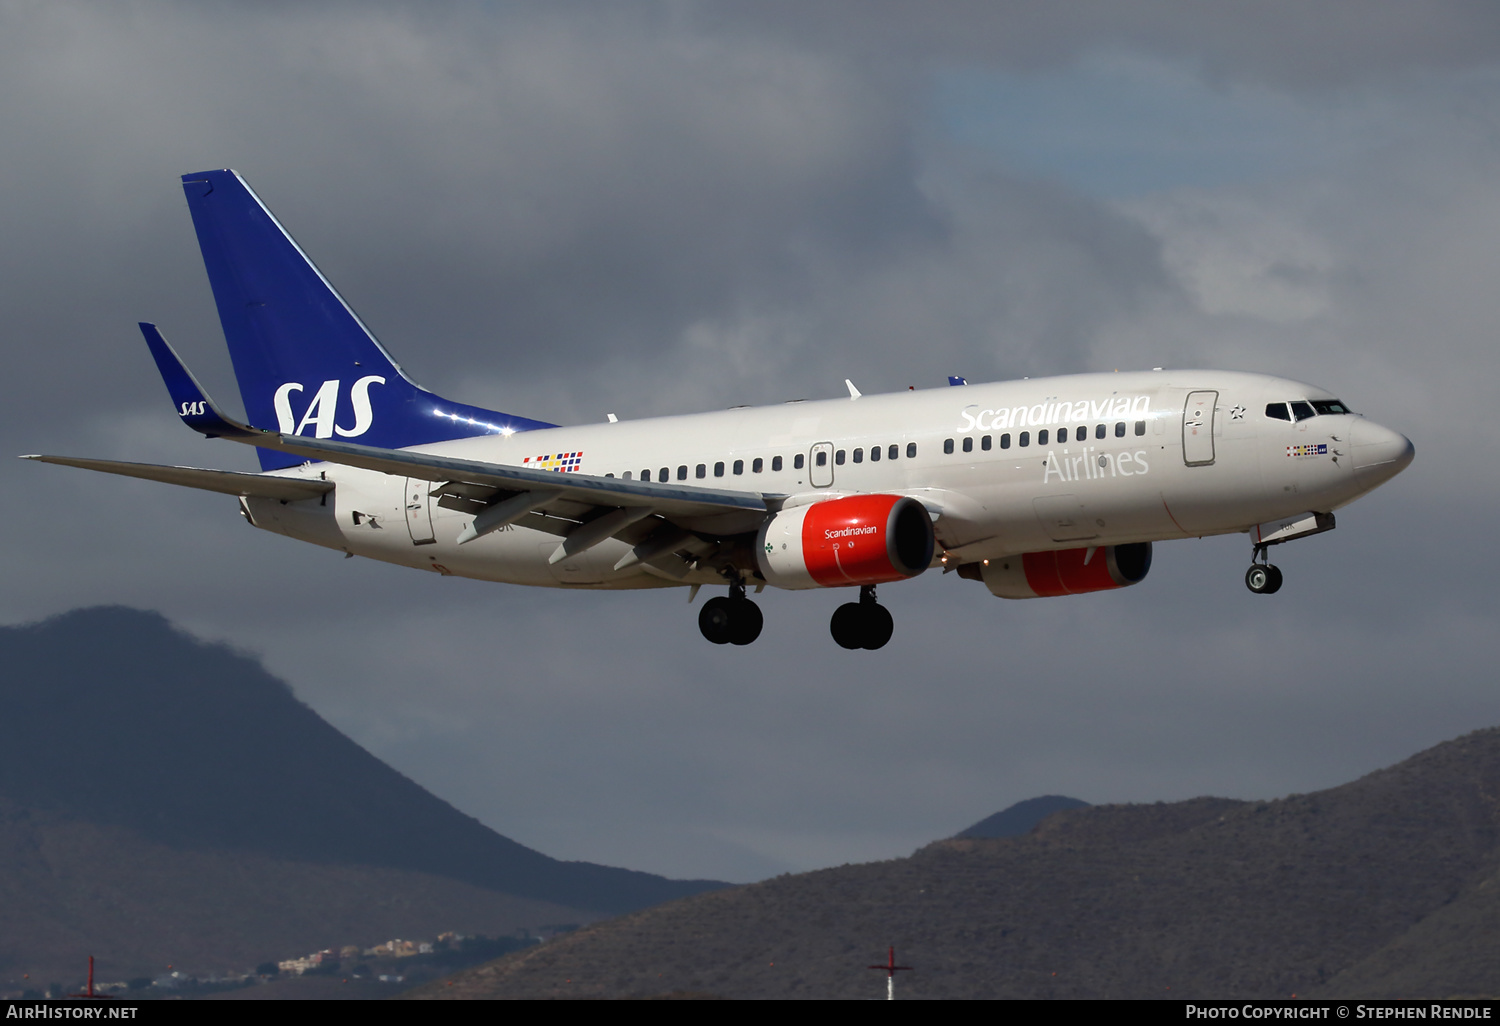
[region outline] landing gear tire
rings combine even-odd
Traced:
[[[846,603],[838,607],[830,620],[830,631],[837,644],[846,649],[853,650],[864,648],[864,618],[861,606],[857,603]]]
[[[730,598],[720,596],[708,600],[701,609],[698,619],[700,631],[707,640],[715,644],[727,644],[730,640],[733,621],[733,607]]]
[[[742,599],[730,599],[732,608],[729,637],[729,643],[739,646],[749,645],[759,637],[763,627],[763,613],[753,601]]]
[[[883,606],[874,603],[864,606],[866,616],[865,629],[866,633],[863,647],[868,650],[877,650],[883,647],[892,637],[894,626],[893,619],[889,611]]]
[[[748,645],[758,638],[763,627],[763,614],[755,603],[747,599],[718,596],[706,602],[700,612],[698,620],[701,633],[709,641],[716,644]]]
[[[846,603],[838,607],[830,622],[830,632],[837,644],[846,649],[853,650],[859,649],[874,650],[882,648],[892,637],[894,625],[890,612],[875,601],[872,590],[867,594],[863,594],[858,603]]]
[[[1245,582],[1248,589],[1254,594],[1274,594],[1281,588],[1283,581],[1283,576],[1279,568],[1269,564],[1254,564],[1246,571]]]

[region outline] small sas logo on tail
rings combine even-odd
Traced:
[[[571,452],[523,458],[523,466],[532,469],[549,470],[560,473],[577,472],[580,468],[583,456],[583,451]]]

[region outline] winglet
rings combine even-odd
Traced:
[[[153,323],[141,322],[139,326],[156,363],[179,416],[186,425],[210,438],[221,437],[242,440],[268,433],[259,431],[226,417],[215,405]]]

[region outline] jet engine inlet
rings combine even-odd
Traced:
[[[790,589],[878,584],[914,577],[931,564],[935,543],[931,520],[925,507],[913,498],[889,495],[859,495],[820,502],[779,512],[764,523],[757,539],[757,560],[762,574],[770,585]]]

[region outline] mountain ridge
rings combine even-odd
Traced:
[[[529,898],[611,914],[724,885],[715,881],[673,881],[648,873],[550,858],[497,833],[387,766],[326,722],[251,657],[175,630],[162,615],[120,607],[93,607],[19,627],[0,627],[0,770],[0,794],[32,807],[138,830],[144,837],[167,845],[245,850],[298,861],[364,864],[431,873]]]
[[[916,968],[899,982],[905,997],[1140,998],[1438,997],[1500,993],[1500,966],[1484,956],[1500,942],[1500,728],[1461,736],[1333,789],[1261,802],[1205,797],[1183,802],[1085,807],[1055,812],[1024,837],[937,840],[906,858],[791,875],[643,910],[454,976],[440,986],[419,988],[411,997],[614,997],[692,991],[731,997],[874,997],[883,984],[866,971],[894,943],[899,961]]]

